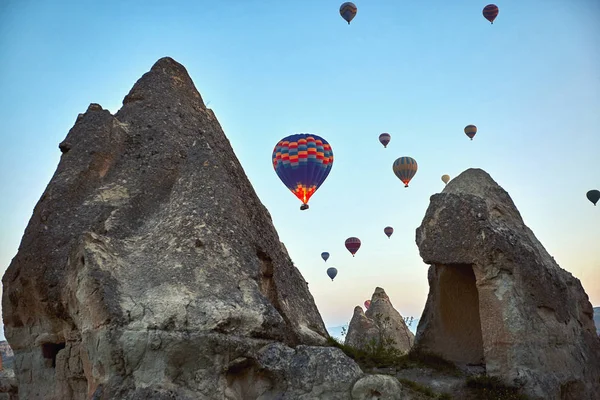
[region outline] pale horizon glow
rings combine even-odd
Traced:
[[[483,168],[509,193],[527,224],[560,266],[581,280],[593,306],[600,306],[600,206],[594,207],[584,196],[589,189],[600,189],[600,19],[599,1],[528,0],[499,2],[500,14],[492,26],[480,13],[486,2],[450,2],[437,0],[428,3],[356,2],[358,14],[349,26],[337,12],[342,1],[308,0],[296,9],[284,1],[149,1],[142,3],[66,0],[58,2],[9,1],[0,6],[0,114],[3,120],[0,178],[4,196],[0,197],[0,272],[4,273],[17,249],[34,207],[54,173],[60,157],[59,144],[89,103],[98,103],[115,114],[132,85],[160,58],[168,55],[185,66],[206,103],[214,111],[257,194],[271,214],[281,239],[306,281],[327,327],[347,324],[355,307],[370,298],[376,286],[383,287],[402,316],[420,317],[428,294],[427,271],[415,243],[415,229],[420,225],[432,194],[443,190],[442,174],[453,178],[468,168]],[[335,159],[329,178],[310,200],[310,210],[299,211],[300,202],[281,183],[270,164],[273,147],[282,137],[303,131],[321,135],[331,143]],[[420,167],[408,189],[391,172],[394,159],[411,155]],[[344,247],[345,238],[357,235],[363,243],[355,258]],[[462,131],[470,123],[479,127],[473,142]],[[391,141],[385,150],[377,139],[381,132],[391,133]],[[324,272],[332,265],[339,270],[333,283]],[[389,240],[382,230],[388,224],[396,230]],[[331,258],[325,263],[319,254],[329,250]]]

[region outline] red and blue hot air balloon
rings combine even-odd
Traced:
[[[308,201],[325,180],[331,171],[333,160],[333,153],[330,144],[324,139],[318,135],[302,133],[288,136],[280,140],[275,147],[272,156],[273,167],[278,176],[286,186],[302,203],[301,210],[309,209]]]
[[[391,135],[388,133],[383,133],[379,135],[379,140],[382,145],[383,145],[385,149],[389,143],[391,139]]]
[[[340,11],[339,9],[340,14],[344,20],[346,20],[350,25],[351,20],[356,16],[357,12],[357,8],[355,4],[351,2],[344,2],[340,7]]]

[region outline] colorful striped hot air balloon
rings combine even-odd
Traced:
[[[322,252],[321,255],[322,259],[326,262],[328,259],[330,255],[328,252]]]
[[[384,147],[385,149],[389,143],[391,139],[391,135],[388,133],[383,133],[379,135],[379,140]]]
[[[408,187],[408,184],[413,177],[416,173],[418,168],[417,163],[413,158],[405,156],[397,159],[393,164],[393,171],[396,176],[405,184],[405,187]]]
[[[312,134],[295,134],[286,137],[279,141],[275,147],[272,156],[273,167],[278,176],[290,191],[303,203],[300,209],[305,210],[309,208],[308,201],[325,180],[331,171],[333,160],[332,148],[328,142],[320,136]]]
[[[384,228],[384,233],[390,238],[394,231],[393,227],[389,226],[388,226]]]
[[[361,246],[361,240],[355,237],[351,237],[345,240],[345,246],[352,255],[354,258],[355,253],[358,251]]]
[[[371,300],[366,300],[364,303],[365,308],[368,310],[370,308]]]
[[[496,18],[497,17],[499,12],[499,8],[494,4],[489,4],[484,7],[483,12],[482,12],[484,17],[493,24],[493,22]]]
[[[355,4],[351,2],[344,2],[340,7],[340,11],[339,9],[340,14],[344,20],[346,20],[350,25],[350,21],[356,16],[357,12],[357,8]]]
[[[441,177],[442,181],[446,184],[449,182],[450,178],[450,176],[446,174]]]
[[[477,132],[477,127],[474,125],[467,125],[464,129],[465,134],[472,140],[473,140],[473,138]]]

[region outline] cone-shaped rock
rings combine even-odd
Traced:
[[[381,339],[390,340],[389,345],[403,353],[408,352],[413,345],[414,337],[413,333],[407,327],[403,318],[400,314],[393,306],[384,289],[377,287],[371,299],[371,303],[369,308],[364,314],[361,306],[355,307],[353,316],[350,322],[345,340],[345,345],[363,349],[371,343],[380,343]]]
[[[506,383],[524,387],[525,392],[534,398],[549,400],[570,399],[593,400],[600,394],[600,341],[595,333],[592,307],[579,280],[560,268],[525,224],[509,195],[485,172],[479,169],[469,169],[448,183],[442,193],[433,195],[422,224],[416,231],[416,241],[424,262],[431,265],[428,276],[430,289],[425,309],[419,324],[415,344],[416,349],[431,351],[458,363],[484,365],[488,374],[502,378]]]
[[[195,398],[222,398],[225,389],[232,393],[229,398],[250,398],[254,392],[238,382],[251,363],[245,356],[273,340],[290,345],[324,343],[327,333],[307,285],[280,242],[269,215],[255,193],[212,111],[207,109],[184,67],[170,58],[162,58],[134,85],[116,116],[94,104],[77,121],[59,147],[63,153],[58,168],[36,206],[20,246],[3,279],[3,313],[6,336],[16,355],[16,370],[22,399],[58,399]],[[264,392],[272,380],[265,378],[259,381]],[[347,389],[360,372],[353,370]]]

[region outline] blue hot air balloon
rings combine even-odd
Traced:
[[[328,142],[320,136],[312,134],[294,134],[281,139],[275,147],[272,156],[273,167],[278,176],[290,191],[303,203],[300,209],[304,210],[308,209],[308,201],[325,180],[331,171],[333,160],[332,148]]]
[[[351,2],[344,2],[340,7],[340,11],[339,9],[340,14],[344,20],[346,20],[350,25],[351,20],[356,16],[357,12],[357,8],[355,4]]]
[[[327,269],[327,274],[331,279],[333,281],[337,274],[337,269],[335,267],[331,267]]]
[[[320,254],[322,255],[321,256],[325,262],[327,261],[330,255],[328,252],[324,252]]]

